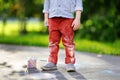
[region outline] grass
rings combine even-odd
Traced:
[[[3,26],[2,28],[2,24],[0,21],[0,35],[1,33],[0,39],[0,43],[3,44],[10,44],[21,45],[36,46],[42,46],[47,47],[48,45],[48,34],[33,33],[29,33],[25,35],[19,35],[19,28],[18,24],[20,23],[16,22],[8,22],[4,29],[5,29],[4,31],[4,35],[6,36],[2,36],[2,32]],[[107,43],[95,41],[85,40],[87,39],[81,39],[75,38],[76,50],[84,52],[89,52],[99,54],[100,54],[116,55],[116,56],[120,55],[120,40],[116,40],[115,42],[111,43],[109,42]],[[27,27],[27,31],[32,32],[30,31],[35,32],[45,31],[46,29],[47,28],[43,27],[43,22],[39,23],[40,22],[36,23],[30,23],[32,22],[28,23]],[[60,45],[61,48],[63,48],[62,42]]]
[[[93,52],[91,53],[103,54],[114,55],[118,56],[116,55],[120,55],[120,44],[118,47],[118,42],[119,44],[120,40],[116,41],[113,43],[107,43],[94,41],[86,40],[82,39],[84,40],[75,40],[76,42],[76,49],[80,51]]]
[[[44,34],[40,35],[42,34],[34,34],[31,33],[24,35],[10,36],[1,37],[0,39],[0,43],[9,44],[13,44],[22,45],[35,46],[47,46],[48,44],[48,36]]]

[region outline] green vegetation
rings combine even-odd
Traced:
[[[104,0],[91,0],[93,1],[87,0],[82,0],[83,2],[83,10],[81,18],[81,22],[83,25],[80,31],[82,33],[76,32],[78,38],[86,38],[90,40],[96,40],[100,41],[113,42],[120,38],[120,26],[119,28],[120,22],[120,10],[119,12],[120,6],[119,7],[120,0],[108,0],[110,1]],[[21,28],[20,33],[23,34],[27,33],[26,28],[26,20],[32,17],[41,19],[42,21],[43,19],[43,14],[42,12],[43,8],[43,4],[44,0],[0,0],[0,17],[3,21],[5,26],[6,20],[9,17],[14,17],[18,18],[21,24],[20,26]]]
[[[35,46],[48,46],[48,36],[44,34],[37,34],[39,33],[36,34],[31,33],[24,35],[10,36],[1,37],[0,39],[0,43],[10,44],[21,45]]]
[[[18,20],[14,21],[10,20],[11,21],[7,21],[5,26],[4,27],[1,21],[0,22],[0,35],[12,36],[19,35],[20,35],[20,33],[21,27],[19,26],[20,24]],[[26,28],[27,32],[36,32],[45,33],[46,31],[46,27],[43,26],[43,22],[36,21],[32,20],[34,21],[27,21],[27,26],[26,24],[27,27]]]
[[[119,7],[120,0],[108,0],[110,1],[104,0],[92,0],[94,1],[86,0],[82,0],[83,2],[84,12],[83,10],[82,16],[82,20],[81,20],[83,24],[83,26],[81,30],[81,34],[80,32],[79,37],[84,38],[86,38],[92,40],[104,41],[109,42],[107,41],[111,42],[114,41],[119,38],[120,38],[120,26],[119,28],[120,22],[119,23],[120,19],[120,10],[119,12],[120,6]]]
[[[80,51],[93,52],[94,53],[103,54],[116,55],[120,55],[120,47],[119,43],[120,45],[120,40],[118,40],[113,43],[107,43],[95,41],[87,40],[81,39],[83,40],[75,40],[76,42],[76,49]]]

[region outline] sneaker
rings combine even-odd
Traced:
[[[56,64],[55,64],[51,62],[48,63],[40,68],[45,71],[52,70],[57,70],[57,68]]]
[[[69,63],[69,64],[66,65],[66,68],[67,72],[75,72],[75,68],[74,64]]]

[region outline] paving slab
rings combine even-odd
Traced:
[[[60,49],[59,54],[58,62],[57,67],[58,65],[58,70],[48,71],[42,71],[40,67],[46,63],[47,63],[47,59],[49,55],[49,49],[45,47],[39,47],[31,46],[33,47],[27,46],[22,46],[10,45],[0,44],[0,80],[120,80],[120,60],[120,56],[116,56],[104,55],[88,53],[81,52],[75,51],[76,55],[76,61],[75,65],[76,69],[76,72],[67,72],[65,68],[65,62],[64,64],[65,58],[65,53],[64,49]],[[30,74],[28,74],[26,70],[27,70],[26,66],[28,57],[33,57],[37,58],[37,69],[41,72]]]

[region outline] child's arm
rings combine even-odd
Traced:
[[[50,4],[49,0],[45,0],[44,3],[44,7],[43,11],[44,15],[44,25],[47,26],[48,26],[48,22],[49,14],[49,8]]]
[[[81,13],[83,10],[82,4],[82,0],[76,0],[76,5],[75,10],[76,12],[76,16],[72,24],[73,30],[75,30],[79,29],[80,25]]]
[[[78,30],[80,26],[81,13],[81,11],[80,10],[76,10],[76,16],[72,24],[73,30]]]
[[[44,13],[44,25],[47,26],[48,26],[48,22],[49,14],[48,13]]]

